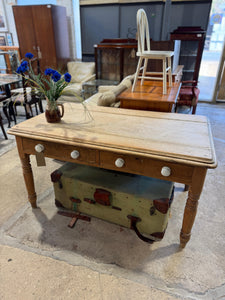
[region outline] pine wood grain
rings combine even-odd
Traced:
[[[42,114],[15,126],[7,133],[22,136],[31,137],[35,139],[41,138],[47,141],[56,141],[60,143],[73,143],[105,150],[110,150],[115,149],[125,153],[130,152],[152,157],[157,156],[171,158],[174,162],[181,159],[190,163],[192,162],[209,167],[214,167],[216,163],[213,144],[207,118],[200,116],[190,116],[174,114],[169,114],[153,112],[142,112],[134,110],[114,109],[103,107],[90,107],[88,108],[93,118],[93,121],[85,123],[85,115],[82,104],[67,104],[65,107],[65,116],[60,124],[50,124],[46,122],[44,114]]]

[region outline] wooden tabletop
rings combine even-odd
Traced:
[[[182,83],[174,82],[172,83],[172,87],[167,86],[167,94],[163,95],[163,85],[162,81],[152,80],[145,80],[143,85],[140,84],[140,80],[139,79],[135,88],[134,92],[131,92],[132,87],[129,88],[123,92],[119,95],[118,95],[117,99],[121,101],[121,100],[126,99],[143,100],[151,102],[155,102],[155,101],[175,104],[176,100],[178,96],[181,84]]]
[[[8,131],[9,134],[52,142],[75,145],[81,145],[87,147],[156,158],[177,162],[181,161],[190,165],[198,165],[212,168],[216,168],[216,160],[210,127],[207,118],[203,116],[166,113],[133,110],[93,106],[87,106],[93,120],[90,121],[81,104],[71,103],[65,103],[65,115],[60,123],[47,123],[44,114],[42,114],[16,125]]]
[[[18,82],[22,80],[22,77],[18,75],[10,74],[0,74],[0,85],[12,84],[13,83]]]

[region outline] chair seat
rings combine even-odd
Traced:
[[[20,105],[20,101],[21,103],[21,104],[25,102],[24,95],[24,88],[22,87],[23,88],[19,88],[11,90],[11,94],[13,101],[15,105]],[[26,101],[30,102],[32,98],[31,93],[31,87],[26,87]],[[36,89],[35,90],[36,92]]]
[[[25,101],[24,97],[22,93],[16,93],[11,95],[13,96],[11,97],[14,104],[15,105],[22,105]],[[28,103],[31,99],[31,97],[30,92],[28,95],[27,93],[27,97],[26,101],[28,101]]]
[[[42,102],[42,95],[39,94],[37,88],[35,87],[27,86],[27,82],[26,84],[24,77],[22,82],[23,86],[24,87],[13,89],[11,91],[11,98],[13,102],[13,106],[15,111],[16,116],[17,114],[17,106],[23,106],[25,110],[26,119],[27,118],[29,118],[33,116],[32,106],[34,106],[36,111],[36,114],[38,114],[38,110],[37,107],[39,107],[39,111],[42,113],[43,111]]]
[[[62,95],[68,95],[77,96],[75,95],[81,96],[82,84],[83,83],[72,83],[70,84],[63,90]]]
[[[192,101],[193,97],[193,88],[191,87],[183,87],[180,89],[179,96],[180,100],[188,100]],[[198,88],[194,88],[194,94],[197,99],[198,99],[198,98],[200,91]]]
[[[175,54],[174,53],[173,51],[154,51],[150,50],[152,51],[148,51],[138,52],[136,53],[138,57],[139,56],[150,58],[157,59],[157,58],[160,59],[167,57],[171,57]]]
[[[13,89],[11,90],[11,94],[23,94],[24,93],[24,89],[22,86],[21,88]],[[26,90],[27,93],[30,93],[31,92],[31,88],[29,87],[27,87]]]
[[[7,96],[6,94],[0,94],[0,102],[5,100],[9,98]]]
[[[187,106],[192,107],[192,114],[195,114],[197,105],[200,92],[200,90],[195,86],[182,86],[179,93],[179,98],[176,104],[176,106],[175,111],[176,111],[178,106]]]

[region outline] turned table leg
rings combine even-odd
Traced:
[[[183,248],[185,247],[191,236],[191,230],[195,220],[195,218],[197,211],[198,201],[200,197],[203,186],[207,170],[208,169],[204,168],[196,167],[193,173],[192,182],[192,183],[189,188],[188,197],[185,208],[184,212],[182,230],[181,228],[180,237],[180,247]]]
[[[16,137],[17,145],[18,150],[22,166],[23,174],[26,187],[28,195],[28,199],[32,207],[35,208],[37,207],[36,202],[37,197],[36,194],[35,190],[33,174],[31,165],[30,160],[30,155],[27,154],[23,152],[22,147],[22,139],[18,137]]]
[[[37,207],[36,202],[37,197],[36,196],[35,188],[34,183],[33,174],[30,162],[30,158],[28,154],[27,155],[26,153],[24,158],[21,158],[21,162],[22,166],[24,179],[26,187],[28,194],[28,199],[31,204],[32,207],[35,208]]]

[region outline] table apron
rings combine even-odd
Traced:
[[[189,166],[182,163],[177,163],[165,161],[162,159],[158,159],[132,154],[126,154],[110,151],[99,149],[93,149],[85,147],[73,145],[68,145],[46,141],[32,139],[26,138],[22,138],[22,152],[31,155],[36,155],[35,146],[41,143],[44,147],[44,156],[47,157],[64,161],[78,163],[113,170],[152,177],[165,180],[183,183],[190,185],[192,181],[192,177],[195,167],[196,166]],[[161,174],[162,167],[169,167],[171,171],[171,175],[166,177]],[[115,160],[121,157],[124,161],[124,165],[120,168],[115,166]],[[76,160],[71,157],[71,152],[75,150],[79,152],[79,156]]]

